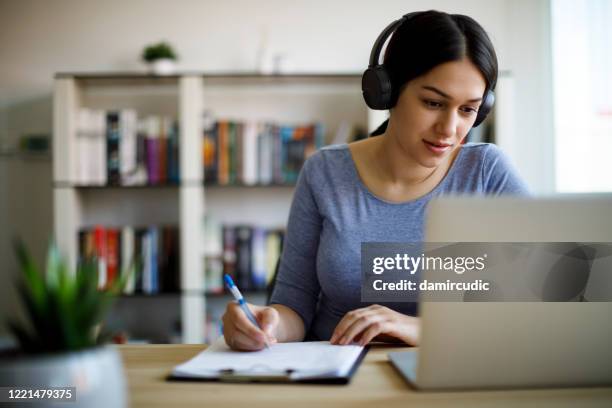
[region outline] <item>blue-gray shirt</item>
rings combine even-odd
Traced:
[[[347,312],[370,305],[360,301],[361,293],[360,250],[361,242],[418,242],[423,240],[424,215],[427,204],[432,198],[440,195],[473,194],[513,194],[522,195],[529,194],[529,190],[501,150],[494,145],[482,143],[470,143],[463,145],[451,167],[441,182],[429,193],[417,199],[401,203],[388,202],[372,194],[360,179],[347,144],[324,147],[306,161],[299,177],[290,212],[285,240],[276,283],[271,302],[288,306],[302,317],[308,339],[328,340],[336,325]],[[404,314],[416,315],[418,305],[406,302],[384,304]]]

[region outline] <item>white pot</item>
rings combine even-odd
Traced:
[[[176,70],[176,62],[171,59],[159,59],[149,63],[149,69],[152,74],[157,75],[171,75],[175,74]]]
[[[82,407],[101,408],[116,407],[120,408],[128,406],[126,383],[121,358],[115,346],[104,346],[81,351],[34,356],[0,358],[0,387],[35,387],[39,388],[52,387],[76,387],[76,401],[68,403],[71,407]],[[52,405],[50,400],[40,400],[41,407]]]

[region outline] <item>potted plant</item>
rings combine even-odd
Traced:
[[[100,326],[116,294],[120,292],[133,268],[116,280],[106,290],[99,290],[96,259],[84,261],[77,268],[76,273],[71,273],[54,245],[49,248],[45,275],[41,274],[22,243],[17,243],[15,247],[22,274],[17,283],[20,298],[25,307],[28,325],[20,324],[13,320],[7,322],[19,345],[19,349],[4,351],[0,357],[0,386],[17,388],[34,387],[40,390],[52,387],[75,387],[75,407],[127,407],[127,391],[120,355],[114,346],[104,344],[110,337]],[[44,403],[52,402],[48,398]]]
[[[176,54],[172,47],[167,42],[158,42],[160,43],[150,45],[145,48],[142,54],[142,58],[149,66],[150,71],[154,74],[159,75],[171,75],[175,73],[176,69],[176,60],[178,59]]]

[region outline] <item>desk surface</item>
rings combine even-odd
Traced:
[[[447,407],[454,406],[487,407],[493,406],[508,407],[542,407],[546,406],[563,407],[612,407],[612,388],[543,389],[535,390],[497,391],[428,392],[416,391],[410,387],[388,362],[387,352],[402,350],[396,347],[375,346],[371,349],[348,386],[291,384],[236,384],[213,382],[166,382],[165,378],[174,366],[189,359],[206,347],[202,345],[124,345],[118,347],[123,359],[129,386],[130,407],[200,407],[204,406],[236,408],[241,406],[269,408],[278,407],[288,408],[330,406],[382,408],[395,407]]]

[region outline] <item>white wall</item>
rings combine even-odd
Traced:
[[[491,36],[498,53],[501,69],[513,71],[516,85],[517,143],[525,147],[515,160],[526,179],[537,193],[550,191],[552,184],[552,147],[549,46],[548,0],[430,0],[328,1],[175,0],[86,1],[82,0],[0,0],[0,144],[13,142],[19,135],[30,132],[52,132],[51,94],[53,73],[61,71],[121,71],[143,69],[138,57],[145,44],[164,39],[174,44],[179,54],[181,68],[186,70],[225,71],[254,70],[262,28],[268,28],[270,49],[286,53],[295,69],[301,71],[362,71],[366,65],[372,43],[381,30],[392,20],[407,12],[431,8],[470,15],[482,24]],[[15,160],[0,159],[0,259],[0,271],[14,270],[7,231],[15,231],[24,236],[39,257],[43,254],[52,226],[51,164],[38,163],[33,165]],[[7,285],[0,285],[0,299],[7,299]],[[8,305],[0,304],[4,311]]]

